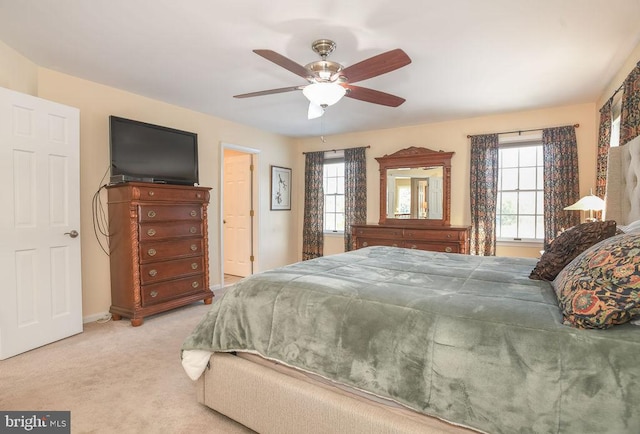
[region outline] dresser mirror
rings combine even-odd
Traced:
[[[380,166],[380,224],[448,226],[450,222],[450,179],[451,159],[453,152],[434,151],[426,148],[410,147],[385,156],[376,158]]]

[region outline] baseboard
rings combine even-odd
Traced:
[[[103,312],[94,314],[83,317],[83,324],[94,322],[104,319],[109,318],[111,314],[107,311]],[[222,285],[219,284],[214,286],[210,287],[211,291],[214,293],[214,297],[221,295],[224,289]]]

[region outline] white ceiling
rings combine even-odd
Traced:
[[[0,0],[0,39],[38,65],[257,128],[294,137],[323,135],[418,124],[507,112],[596,101],[640,40],[640,0],[312,0],[179,0]],[[330,38],[338,44],[329,59],[347,66],[394,48],[402,48],[413,61],[404,68],[356,84],[406,98],[406,102],[397,109],[345,98],[330,108],[321,119],[307,120],[307,101],[300,91],[242,99],[232,98],[236,94],[306,84],[305,80],[251,52],[255,49],[271,49],[302,65],[320,59],[311,49],[312,40]]]

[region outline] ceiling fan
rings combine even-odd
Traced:
[[[328,106],[335,104],[344,96],[371,103],[394,107],[401,105],[406,99],[391,94],[355,85],[351,84],[393,71],[409,64],[411,60],[402,49],[396,49],[377,55],[345,68],[339,63],[327,60],[327,56],[336,49],[336,43],[327,39],[320,39],[313,42],[311,47],[313,51],[320,55],[321,60],[315,61],[303,66],[271,50],[261,49],[252,50],[257,54],[274,63],[307,80],[308,84],[235,95],[234,98],[245,98],[301,90],[310,102],[308,113],[308,119],[320,117]]]

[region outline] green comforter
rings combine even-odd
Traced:
[[[420,412],[491,433],[640,433],[640,327],[627,324],[607,330],[579,330],[563,325],[552,286],[547,282],[529,280],[528,276],[535,263],[534,259],[468,256],[385,247],[372,247],[351,252],[310,260],[252,276],[236,284],[217,302],[183,344],[183,350],[199,349],[216,352],[249,351],[401,403]]]

